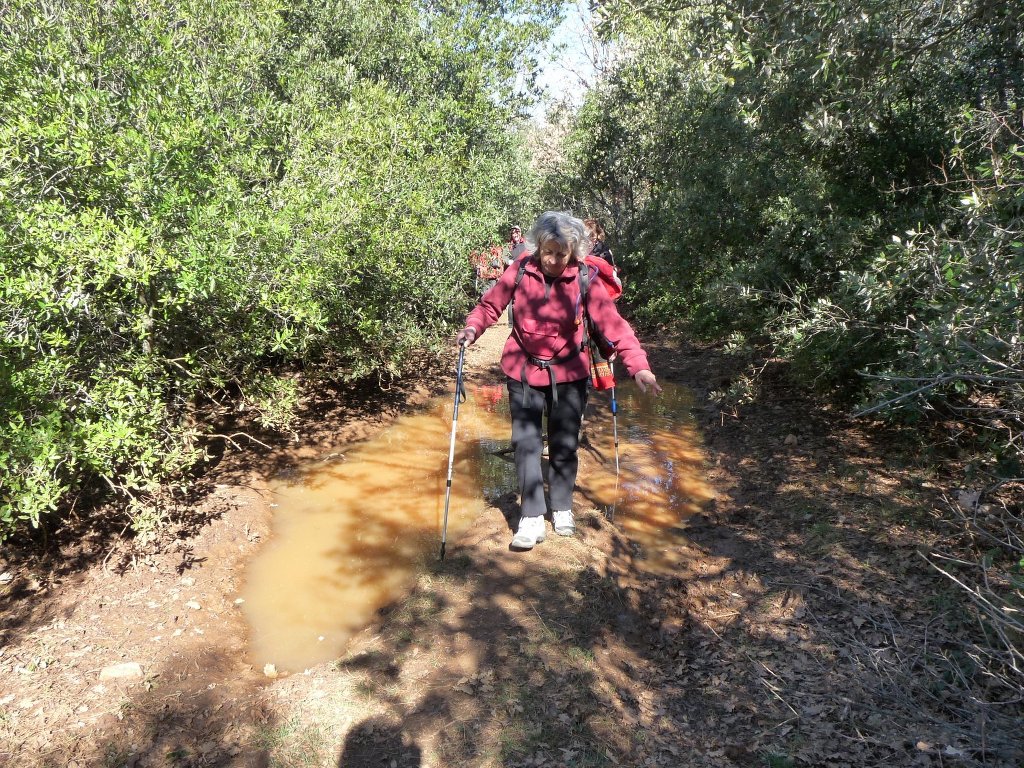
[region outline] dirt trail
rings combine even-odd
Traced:
[[[128,561],[85,540],[78,559],[7,563],[0,676],[0,764],[15,766],[614,766],[969,765],[974,713],[934,686],[938,670],[925,650],[951,643],[958,628],[955,610],[936,610],[950,592],[912,553],[933,541],[925,516],[937,492],[936,478],[887,445],[888,436],[864,431],[807,400],[787,385],[782,364],[768,364],[760,398],[727,414],[706,397],[737,376],[736,363],[715,351],[666,340],[648,346],[658,375],[695,388],[697,424],[704,435],[707,477],[716,494],[701,514],[682,523],[676,574],[652,573],[641,550],[598,512],[579,503],[577,536],[551,539],[527,554],[507,551],[515,499],[498,498],[440,564],[427,565],[408,597],[382,611],[377,623],[355,638],[342,659],[275,680],[244,662],[244,626],[236,602],[240,568],[266,538],[271,512],[262,478],[282,465],[331,451],[375,433],[406,404],[432,395],[425,386],[395,389],[377,416],[353,402],[319,404],[302,445],[271,453],[248,451],[224,458],[197,510],[209,524],[164,553]],[[467,351],[467,369],[476,380],[501,379],[496,363],[508,328],[498,326]],[[1014,736],[989,719],[987,766],[1013,765]],[[119,662],[138,663],[143,676],[101,680],[101,670]]]

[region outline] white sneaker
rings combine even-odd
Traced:
[[[511,548],[519,550],[528,550],[533,548],[537,544],[545,541],[545,522],[543,516],[538,516],[534,517],[521,517],[518,526],[516,533],[513,538],[511,544]]]
[[[556,533],[562,536],[572,536],[575,532],[574,518],[572,510],[557,510],[552,513],[553,528]]]

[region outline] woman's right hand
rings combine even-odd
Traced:
[[[650,391],[655,396],[659,394],[663,391],[661,386],[657,382],[655,374],[649,370],[641,370],[633,377],[636,383],[643,393]]]
[[[476,332],[474,328],[470,327],[466,327],[459,332],[456,338],[457,345],[463,345],[468,346],[474,343],[476,338]]]

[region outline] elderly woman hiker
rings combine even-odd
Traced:
[[[527,253],[511,266],[471,311],[455,341],[471,344],[497,320],[507,305],[514,302],[514,326],[502,353],[501,366],[507,378],[512,427],[512,436],[522,513],[510,548],[526,551],[545,539],[544,515],[547,510],[542,472],[542,415],[548,413],[549,489],[553,530],[567,537],[575,532],[571,500],[577,474],[580,425],[588,395],[589,361],[584,342],[584,312],[614,350],[642,391],[662,392],[632,327],[622,318],[599,279],[588,280],[584,309],[578,269],[590,249],[582,221],[563,212],[544,212],[526,235]]]

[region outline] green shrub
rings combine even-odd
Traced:
[[[281,372],[301,365],[331,379],[402,375],[439,344],[468,302],[468,252],[533,203],[534,180],[520,159],[521,142],[510,125],[519,107],[512,84],[517,60],[545,35],[554,5],[526,0],[499,10],[485,4],[462,16],[434,12],[415,4],[311,0],[290,5],[235,0],[171,3],[160,0],[11,0],[0,19],[0,463],[0,539],[26,522],[34,525],[86,487],[114,489],[147,529],[161,518],[144,511],[159,485],[183,476],[199,457],[204,405],[230,394],[254,405],[263,426],[288,429],[298,393]],[[483,31],[493,44],[475,45]]]

